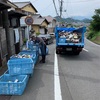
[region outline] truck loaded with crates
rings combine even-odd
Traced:
[[[77,28],[71,27],[70,28],[66,27],[56,27],[55,30],[56,45],[56,54],[61,54],[59,53],[65,52],[65,53],[67,52],[71,52],[75,54],[75,55],[79,55],[82,50],[84,47],[84,34],[86,31],[86,27]]]

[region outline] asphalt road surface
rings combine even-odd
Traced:
[[[46,63],[44,64],[38,62],[35,67],[33,76],[29,79],[27,86],[24,91],[23,95],[19,96],[0,96],[0,100],[100,100],[100,46],[97,45],[87,40],[85,40],[85,46],[83,51],[78,56],[66,54],[55,55],[55,44],[48,45],[49,51],[49,55],[47,55],[46,59]]]

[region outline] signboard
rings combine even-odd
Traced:
[[[31,16],[27,16],[25,19],[25,23],[28,25],[32,25],[33,23],[33,18]]]

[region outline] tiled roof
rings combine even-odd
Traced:
[[[36,19],[42,17],[40,14],[35,14],[31,17],[34,19]]]
[[[34,7],[30,1],[26,2],[12,2],[20,8],[26,7],[25,6],[30,4],[35,10],[37,12],[38,12],[35,7]]]
[[[14,4],[18,6],[20,8],[21,8],[31,3],[29,2],[14,2]]]
[[[41,25],[42,23],[45,19],[43,18],[37,18],[39,19],[35,19],[33,23],[35,25]]]
[[[54,18],[50,16],[45,16],[46,19],[49,23],[53,21],[51,20],[54,20]]]

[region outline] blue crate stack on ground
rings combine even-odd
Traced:
[[[8,74],[5,74],[1,76],[0,79],[0,94],[5,95],[22,95],[24,91],[28,81],[29,77],[28,75],[22,75],[12,76]]]
[[[31,57],[33,61],[34,65],[35,65],[38,59],[38,52],[37,52],[34,50],[24,50],[20,52],[19,55],[28,54],[26,55],[31,55]]]
[[[32,53],[34,51],[36,54],[36,59],[33,60],[35,60],[35,64],[38,60],[39,56],[39,44],[37,42],[36,44],[32,41],[27,41],[26,46]]]
[[[38,45],[32,46],[31,44],[30,50],[23,50],[17,55],[30,55],[30,57],[28,58],[19,58],[14,55],[10,57],[10,61],[9,59],[7,63],[8,69],[0,78],[0,94],[3,95],[22,95],[24,91],[30,76],[32,76],[33,75],[34,67],[38,59],[39,55],[39,47]]]
[[[12,56],[10,60],[8,60],[7,65],[8,65],[8,69],[0,78],[0,94],[5,95],[22,95],[25,89],[29,79],[29,76],[33,74],[34,64],[33,65],[33,60],[30,58],[12,58]]]
[[[33,60],[30,58],[19,58],[12,60],[8,60],[7,64],[8,66],[9,74],[12,75],[19,75],[28,74],[32,74],[33,72],[34,67]]]

